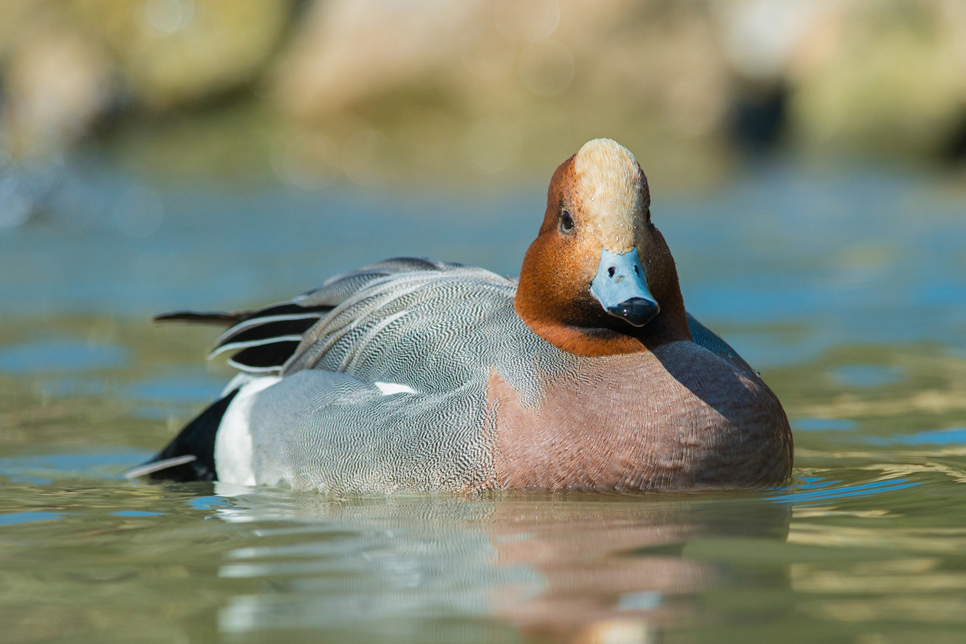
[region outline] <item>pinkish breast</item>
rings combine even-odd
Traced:
[[[539,402],[530,405],[496,373],[491,376],[488,389],[489,425],[494,434],[494,465],[498,488],[569,488],[645,490],[775,485],[789,478],[794,450],[787,418],[775,394],[758,378],[741,370],[692,342],[674,342],[645,353],[582,360],[578,372],[545,383]]]

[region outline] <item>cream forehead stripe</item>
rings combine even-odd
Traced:
[[[640,191],[640,177],[636,159],[626,148],[609,139],[596,139],[585,144],[575,156],[574,165],[577,180],[576,190],[584,213],[583,222],[590,234],[594,235],[607,250],[619,254],[625,253],[635,247],[635,240],[638,236],[634,226],[641,224],[639,195]]]

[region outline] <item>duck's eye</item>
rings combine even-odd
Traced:
[[[564,210],[561,214],[560,219],[560,226],[561,230],[567,232],[571,231],[574,227],[574,221],[572,216],[568,211]]]

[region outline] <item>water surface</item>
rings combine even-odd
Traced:
[[[496,195],[361,193],[340,188],[304,193],[273,185],[167,185],[92,166],[67,175],[44,217],[0,232],[0,638],[21,642],[323,641],[342,642],[750,642],[960,642],[966,628],[966,416],[966,189],[954,180],[887,168],[808,169],[780,164],[742,175],[709,194],[665,196],[653,185],[653,217],[675,254],[688,309],[732,343],[763,375],[785,404],[796,436],[795,481],[780,490],[672,495],[510,494],[476,497],[429,495],[336,499],[281,489],[126,482],[118,473],[149,456],[218,393],[231,372],[221,363],[202,361],[215,330],[148,324],[150,314],[175,308],[228,309],[272,302],[315,287],[330,274],[398,254],[430,255],[514,274],[543,214],[543,186]]]

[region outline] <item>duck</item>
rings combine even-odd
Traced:
[[[126,475],[178,481],[220,481],[245,485],[279,485],[337,495],[537,489],[553,490],[660,491],[779,486],[789,480],[793,462],[793,438],[782,404],[758,373],[727,343],[686,311],[673,256],[651,217],[649,182],[632,152],[611,139],[593,139],[553,172],[541,229],[525,254],[518,280],[479,268],[418,257],[394,258],[329,278],[321,287],[290,300],[255,310],[226,313],[174,312],[155,319],[226,325],[211,355],[232,352],[228,363],[239,371],[218,400],[195,418],[155,457]]]

